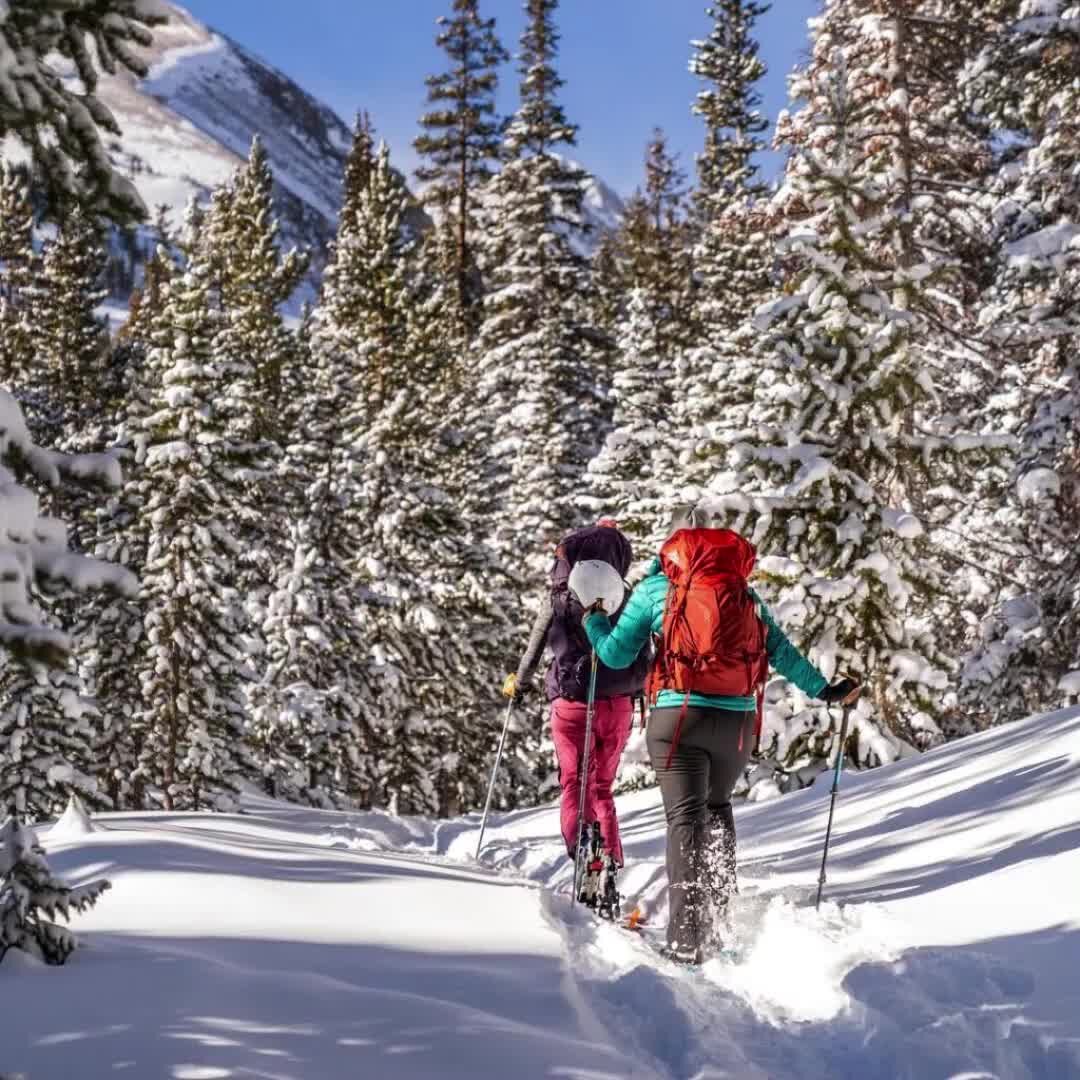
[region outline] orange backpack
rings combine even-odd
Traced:
[[[768,674],[767,630],[748,587],[757,555],[752,543],[728,529],[683,529],[672,535],[660,552],[661,567],[669,583],[659,648],[648,686],[652,701],[662,689],[684,693],[685,697],[667,761],[670,766],[692,693],[736,697],[756,697],[758,708],[756,735],[760,736],[764,685]]]

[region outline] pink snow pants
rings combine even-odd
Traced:
[[[592,745],[584,814],[586,823],[599,821],[605,849],[621,867],[624,860],[612,790],[620,759],[632,727],[633,702],[629,695],[595,702]],[[552,703],[551,726],[559,767],[562,792],[561,807],[561,826],[568,853],[573,857],[577,842],[579,789],[579,763],[583,753],[586,725],[586,704],[559,698]]]

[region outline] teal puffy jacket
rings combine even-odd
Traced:
[[[606,614],[597,613],[587,616],[584,624],[586,633],[601,662],[612,669],[629,667],[652,636],[661,634],[669,582],[661,570],[659,559],[654,559],[647,576],[634,590],[616,625],[612,626]],[[817,698],[829,683],[821,673],[789,640],[752,588],[751,593],[767,630],[766,649],[771,667],[809,696]],[[726,697],[698,694],[690,694],[690,705],[741,711],[757,709],[754,697]],[[676,691],[660,691],[655,707],[681,707],[686,696]]]

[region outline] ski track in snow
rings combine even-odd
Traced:
[[[731,1080],[854,1078],[1080,1080],[1080,922],[1075,909],[1080,870],[1080,709],[979,735],[874,773],[845,777],[838,809],[826,904],[819,915],[812,909],[828,795],[826,785],[778,801],[737,807],[742,873],[735,928],[736,962],[712,961],[693,974],[666,964],[645,939],[598,920],[570,902],[570,875],[553,806],[499,815],[490,824],[480,867],[473,860],[479,816],[444,822],[303,810],[252,796],[243,815],[125,814],[98,816],[94,832],[66,829],[46,841],[55,867],[78,882],[108,874],[115,887],[77,926],[88,946],[60,973],[11,954],[0,967],[0,986],[18,977],[20,995],[6,998],[0,1074],[23,1072],[32,1080],[71,1076],[450,1077],[482,1076]],[[639,792],[619,800],[628,862],[622,889],[645,910],[654,938],[666,920],[662,814],[656,792]]]

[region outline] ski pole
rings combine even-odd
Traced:
[[[590,677],[587,697],[586,726],[583,753],[579,763],[580,768],[577,843],[575,852],[574,897],[575,903],[579,897],[582,875],[584,866],[581,855],[585,824],[585,809],[591,751],[591,744],[594,714],[598,663],[597,651],[593,649],[591,657]]]
[[[495,760],[487,793],[476,851],[475,859],[479,862],[482,845],[490,810],[495,784],[503,753],[515,699],[512,697],[508,703],[504,723],[499,741]]]
[[[836,757],[831,795],[827,829],[817,892],[816,909],[820,910],[826,878],[826,865],[828,856],[836,804],[843,764],[845,746],[849,724],[849,719],[852,705],[843,705],[842,719],[839,744]]]

